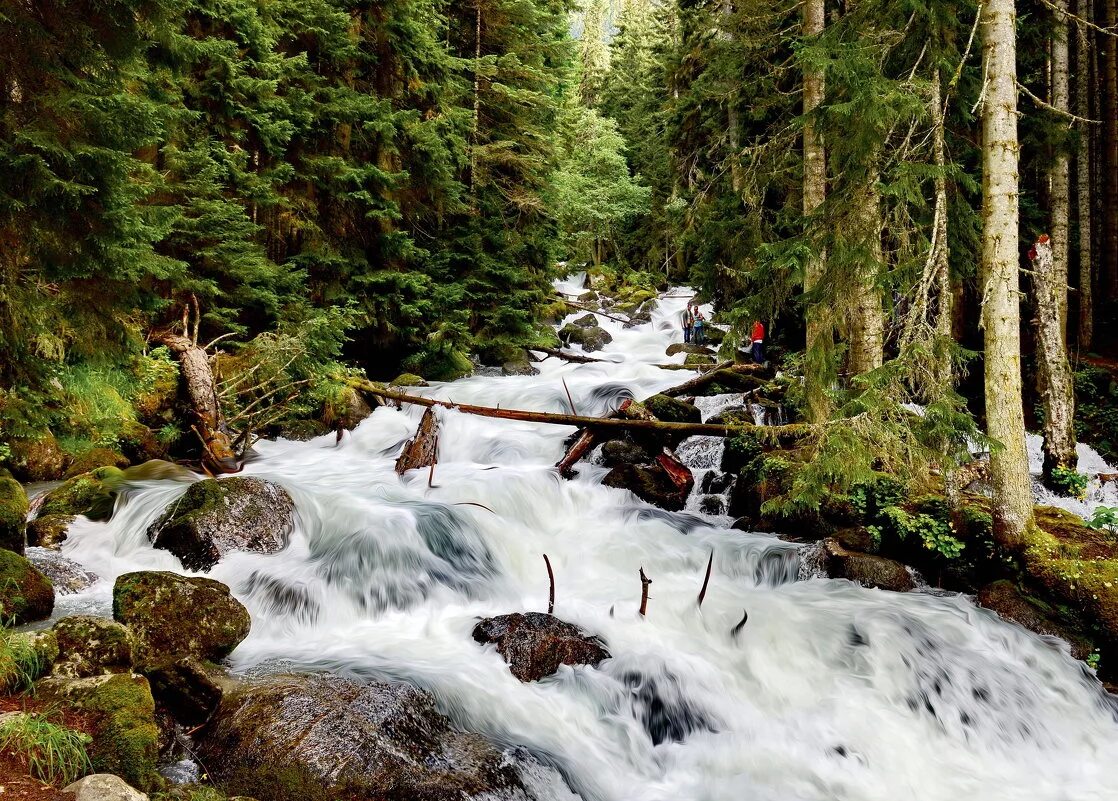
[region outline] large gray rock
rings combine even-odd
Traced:
[[[91,774],[63,788],[63,792],[76,794],[74,801],[148,801],[148,795],[134,789],[120,778],[112,774]]]
[[[601,349],[612,341],[612,336],[598,325],[584,326],[573,324],[568,324],[559,331],[560,340],[567,345],[579,344],[586,351],[597,351]]]
[[[113,614],[115,619],[128,627],[133,634],[133,655],[135,664],[143,673],[190,656],[204,660],[217,660],[227,655],[248,635],[251,623],[248,611],[231,594],[227,586],[211,579],[200,577],[186,577],[165,571],[142,571],[124,574],[117,579],[113,592]]]
[[[514,613],[485,619],[478,623],[473,630],[473,638],[481,644],[493,644],[508,664],[512,673],[523,682],[534,681],[555,673],[561,665],[587,665],[596,666],[610,655],[598,638],[585,634],[576,627],[549,614],[537,613]]]
[[[867,587],[899,592],[906,592],[915,588],[915,583],[910,573],[904,565],[891,559],[848,550],[835,539],[829,539],[824,542],[824,549],[826,554],[828,574],[835,578],[845,578]]]
[[[208,479],[194,483],[181,498],[174,502],[156,522],[149,527],[147,534],[155,547],[167,550],[179,557],[184,567],[190,570],[207,571],[231,551],[247,551],[266,554],[278,552],[286,547],[294,522],[295,505],[285,489],[274,483],[255,478],[233,477],[220,480]]]
[[[52,583],[56,595],[67,595],[79,593],[94,585],[101,578],[72,560],[62,556],[59,552],[45,548],[29,547],[25,555],[33,566]]]
[[[496,801],[529,798],[516,771],[499,750],[480,736],[452,729],[447,719],[436,711],[431,695],[405,683],[360,683],[333,675],[312,676],[277,676],[226,692],[213,719],[200,735],[199,758],[214,772],[228,793],[247,793],[274,801],[324,801],[343,798],[359,801],[462,801],[469,799]]]
[[[80,615],[63,618],[56,622],[52,629],[60,652],[53,668],[53,675],[74,678],[79,678],[112,673],[129,673],[132,667],[132,646],[130,632],[119,623],[94,616]]]

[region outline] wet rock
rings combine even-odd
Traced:
[[[396,377],[390,384],[397,387],[424,387],[429,386],[428,382],[424,380],[421,376],[411,373],[403,373]]]
[[[223,695],[222,675],[217,668],[194,658],[185,658],[172,663],[163,665],[149,672],[148,676],[154,696],[170,711],[176,721],[187,726],[196,726],[206,721],[218,706]]]
[[[1059,622],[1056,617],[1056,610],[1048,605],[1021,592],[1013,582],[1006,580],[1000,580],[981,588],[976,598],[978,605],[992,610],[1005,620],[1011,621],[1037,634],[1056,636],[1068,642],[1071,646],[1073,656],[1078,659],[1086,659],[1093,649],[1090,643]]]
[[[577,297],[577,301],[581,303],[589,303],[596,302],[598,297],[597,292],[592,290],[588,290]]]
[[[878,549],[872,535],[864,526],[852,526],[836,530],[832,536],[843,547],[850,550],[866,553],[870,553]]]
[[[577,318],[571,322],[571,325],[585,328],[598,327],[599,325],[597,318],[593,313],[587,313],[581,317]]]
[[[688,492],[679,489],[664,470],[658,465],[650,465],[618,464],[603,478],[602,485],[628,490],[647,502],[669,511],[680,511],[686,503]]]
[[[8,550],[0,550],[0,617],[4,622],[19,625],[48,618],[53,610],[54,602],[54,591],[50,581],[23,556]]]
[[[586,352],[602,350],[601,349],[612,341],[612,336],[598,325],[584,327],[572,324],[568,324],[559,331],[560,340],[568,345],[580,344]]]
[[[120,452],[107,448],[93,448],[75,457],[65,472],[65,477],[69,479],[102,467],[114,467],[120,469],[129,466],[129,459]]]
[[[64,557],[56,551],[39,548],[28,548],[26,555],[29,561],[51,582],[56,595],[69,595],[84,591],[95,584],[101,578],[84,568],[78,563]]]
[[[502,366],[502,371],[504,375],[512,376],[539,375],[539,370],[531,364],[526,356],[519,360],[505,362]]]
[[[192,484],[184,496],[170,505],[161,518],[149,527],[147,534],[154,545],[178,556],[184,567],[190,570],[208,571],[230,551],[245,551],[268,554],[278,552],[286,546],[294,524],[294,503],[286,491],[275,483],[253,478],[233,477],[220,480],[208,479]]]
[[[705,354],[690,353],[685,356],[684,365],[692,367],[697,367],[715,364],[715,357]]]
[[[29,501],[21,485],[12,477],[0,471],[0,547],[18,553],[24,553],[26,519],[29,511]]]
[[[704,494],[711,494],[720,495],[726,492],[730,487],[734,478],[732,474],[709,470],[704,476],[700,486],[700,491]]]
[[[473,630],[473,640],[483,644],[495,644],[497,650],[509,665],[511,673],[523,682],[535,681],[555,673],[562,664],[596,666],[610,655],[598,638],[585,634],[575,626],[546,613],[514,613],[485,619],[478,623]]]
[[[46,705],[83,713],[91,728],[92,740],[87,749],[93,769],[97,772],[118,775],[130,784],[147,790],[156,787],[160,780],[155,766],[158,753],[158,731],[155,721],[155,704],[147,680],[141,676],[129,674],[114,674],[77,679],[52,677],[41,680],[36,685],[37,699]]]
[[[81,678],[106,674],[130,672],[132,667],[132,645],[129,631],[118,623],[94,616],[81,615],[64,618],[56,622],[52,629],[57,642],[59,654],[53,668],[52,675],[71,678]]]
[[[607,466],[615,466],[623,464],[641,464],[650,462],[653,456],[642,446],[627,440],[616,439],[607,441],[602,447],[602,463]]]
[[[70,478],[53,490],[47,493],[37,505],[36,515],[27,528],[28,544],[56,549],[66,539],[68,527],[78,515],[83,515],[92,520],[106,520],[111,517],[117,494],[126,479],[123,470],[113,466],[105,466]]]
[[[709,495],[700,499],[699,509],[701,513],[718,516],[724,515],[726,511],[725,502],[721,497],[713,495]]]
[[[702,422],[702,415],[700,410],[693,404],[661,394],[657,394],[644,401],[644,405],[657,419],[667,422],[679,422],[698,423]]]
[[[26,531],[27,545],[31,546],[57,550],[67,538],[69,526],[74,522],[76,516],[65,514],[52,514],[37,517],[28,523]]]
[[[25,482],[50,481],[61,477],[66,466],[67,459],[56,439],[50,432],[44,432],[35,437],[19,439],[12,439],[7,442],[10,452],[7,463],[16,478]]]
[[[148,795],[140,792],[115,775],[102,773],[87,776],[63,788],[63,793],[71,793],[75,795],[74,801],[148,801]]]
[[[323,423],[331,429],[343,428],[349,430],[354,428],[372,414],[373,410],[361,393],[351,387],[346,386],[323,406]]]
[[[824,542],[828,573],[832,578],[845,578],[867,587],[899,592],[914,590],[915,584],[911,575],[903,564],[887,558],[846,550],[836,539],[829,539]]]
[[[478,735],[456,731],[435,708],[432,696],[406,683],[360,683],[336,676],[281,676],[226,691],[212,723],[203,730],[198,754],[230,793],[243,792],[274,801],[331,801],[342,798],[369,801],[454,801],[470,799],[497,801],[528,798],[517,774],[498,749]]]
[[[680,353],[693,354],[700,354],[709,356],[713,356],[713,351],[705,346],[692,343],[685,343],[679,342],[669,345],[666,351],[666,355],[670,357]]]
[[[133,654],[136,667],[145,672],[186,657],[193,657],[205,660],[219,660],[229,653],[247,636],[251,624],[248,612],[231,594],[227,586],[211,579],[181,576],[170,572],[143,571],[125,574],[117,579],[113,592],[113,617],[130,629],[133,635]]]
[[[716,731],[712,718],[688,699],[683,692],[683,685],[677,677],[669,673],[661,676],[645,675],[635,671],[628,671],[619,678],[630,690],[630,703],[634,716],[641,721],[653,744],[658,745],[665,742],[682,742],[692,733],[698,731]]]

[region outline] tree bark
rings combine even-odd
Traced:
[[[606,360],[579,354],[573,353],[559,349],[547,347],[528,347],[527,350],[542,352],[549,356],[553,356],[565,361],[582,364],[587,363],[606,363]]]
[[[1070,156],[1064,141],[1057,143],[1048,172],[1050,197],[1050,227],[1052,259],[1050,290],[1054,291],[1063,333],[1059,351],[1066,354],[1067,302],[1067,288],[1070,234]],[[1054,7],[1051,43],[1051,105],[1058,111],[1066,113],[1070,111],[1069,93],[1068,22],[1068,0],[1051,0]],[[1064,127],[1065,123],[1062,118],[1058,124]]]
[[[194,427],[203,443],[205,453],[203,463],[212,471],[218,473],[237,472],[240,468],[219,402],[213,375],[206,352],[189,337],[165,331],[157,336],[158,340],[176,354],[189,401],[194,415]]]
[[[395,464],[395,471],[401,475],[408,470],[432,467],[437,461],[437,446],[439,426],[437,418],[433,409],[428,408],[421,419],[415,437],[408,441]]]
[[[1110,301],[1118,298],[1118,37],[1111,35],[1100,35],[1100,41],[1104,45],[1105,87],[1104,124],[1103,141],[1106,154],[1105,165],[1106,202],[1104,206],[1103,226],[1105,231],[1105,268],[1107,297]],[[1106,17],[1105,24],[1113,30],[1118,26],[1118,0],[1106,0]]]
[[[985,397],[988,435],[997,443],[991,454],[994,535],[999,543],[1011,548],[1020,548],[1034,524],[1023,411],[1020,343],[1018,162],[1015,9],[1014,0],[988,0],[982,8],[983,59],[986,82],[982,111],[983,223],[981,258],[983,287],[982,318],[985,348]]]
[[[933,126],[933,157],[936,170],[934,181],[935,203],[933,227],[933,249],[932,260],[936,278],[935,282],[937,302],[935,325],[936,336],[944,346],[951,341],[953,332],[953,307],[954,293],[951,285],[950,266],[950,248],[948,224],[948,197],[947,193],[945,132],[942,84],[938,65],[934,65],[930,109]],[[936,378],[937,385],[944,389],[953,385],[953,369],[950,353],[941,353],[937,359],[938,371]]]
[[[1074,397],[1072,376],[1065,345],[1063,321],[1060,314],[1060,295],[1066,296],[1066,286],[1061,279],[1055,264],[1053,243],[1043,235],[1034,246],[1032,253],[1036,307],[1035,323],[1039,348],[1038,363],[1042,387],[1041,395],[1045,409],[1043,431],[1044,477],[1050,479],[1055,468],[1075,468],[1077,461],[1074,430]]]
[[[1093,271],[1091,167],[1090,152],[1091,132],[1081,125],[1077,156],[1077,210],[1079,226],[1079,260],[1078,347],[1081,352],[1090,351],[1093,339]],[[1078,117],[1090,118],[1089,100],[1091,55],[1087,28],[1080,23],[1077,27],[1077,51],[1076,102]],[[1079,0],[1077,7],[1078,15],[1087,20],[1091,19],[1091,0]]]
[[[803,104],[805,119],[803,137],[803,209],[805,218],[811,218],[826,198],[826,168],[823,136],[812,114],[823,103],[825,92],[825,76],[822,70],[811,67],[804,70],[803,82],[804,96]],[[816,424],[822,422],[830,416],[830,405],[827,397],[833,336],[824,303],[814,302],[805,306],[806,340],[805,365],[805,393],[808,419]],[[804,39],[818,37],[824,31],[825,17],[824,0],[805,0],[802,10]],[[811,292],[817,288],[825,272],[825,253],[820,252],[808,258],[804,268],[804,291]]]
[[[884,336],[884,316],[881,296],[876,284],[883,258],[881,235],[882,223],[880,205],[880,196],[877,185],[879,175],[875,164],[869,171],[859,195],[860,200],[858,212],[863,240],[865,257],[860,272],[853,281],[853,319],[850,327],[849,362],[851,375],[860,375],[881,366],[883,358]]]

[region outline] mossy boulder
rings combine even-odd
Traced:
[[[584,351],[591,352],[600,350],[613,341],[612,336],[598,325],[582,326],[574,324],[567,324],[559,332],[559,338],[566,345],[580,345]]]
[[[533,798],[521,783],[514,763],[479,735],[457,731],[436,709],[432,695],[405,683],[361,683],[334,675],[312,676],[280,676],[226,691],[212,722],[200,734],[198,755],[228,793],[247,792],[270,801],[333,801],[337,799],[414,799],[418,801],[454,801],[481,798],[496,801]]]
[[[429,386],[428,382],[422,377],[413,373],[402,373],[389,383],[390,385],[398,387],[424,387]]]
[[[561,665],[596,665],[611,656],[599,638],[584,633],[575,626],[549,614],[537,613],[514,613],[481,620],[471,632],[475,641],[482,644],[493,644],[509,666],[510,671],[522,682],[535,681],[555,673]]]
[[[129,466],[129,459],[119,451],[97,447],[76,455],[65,473],[66,478],[72,478],[92,471],[101,467],[110,467],[123,468]]]
[[[140,792],[119,777],[111,774],[103,773],[89,775],[65,787],[63,793],[73,794],[73,801],[149,801],[148,795]],[[188,796],[185,801],[190,801]]]
[[[323,405],[322,416],[322,422],[331,429],[342,428],[351,430],[372,414],[373,410],[361,393],[352,387],[343,385],[339,387]]]
[[[603,485],[615,488],[629,490],[642,500],[669,511],[679,511],[685,506],[691,487],[679,489],[664,470],[658,464],[642,465],[621,463],[612,468],[602,480]]]
[[[20,625],[48,618],[53,610],[54,602],[54,592],[50,581],[23,556],[8,550],[0,550],[0,621],[6,624]]]
[[[1008,580],[999,580],[982,588],[975,598],[978,604],[997,613],[1002,619],[1013,622],[1037,634],[1055,636],[1069,643],[1073,656],[1078,659],[1086,659],[1092,651],[1091,643],[1059,621],[1057,610],[1048,604],[1021,591],[1016,584]]]
[[[24,548],[26,519],[29,512],[29,501],[21,485],[9,475],[0,475],[0,547],[23,554]]]
[[[38,508],[37,517],[85,515],[93,520],[106,520],[111,517],[117,493],[126,480],[124,472],[116,466],[99,467],[86,473],[69,478],[61,485],[48,493]]]
[[[645,407],[658,419],[665,422],[677,422],[698,423],[702,422],[702,415],[700,410],[693,404],[662,394],[658,394],[650,397],[643,402]]]
[[[248,611],[231,595],[227,585],[204,577],[187,577],[165,571],[142,571],[122,575],[116,581],[113,592],[113,617],[129,628],[133,636],[133,654],[135,665],[143,672],[189,657],[213,661],[225,657],[247,636],[251,623]]]
[[[148,681],[140,675],[122,673],[77,679],[57,677],[46,678],[36,684],[37,698],[43,703],[82,713],[92,728],[92,741],[87,749],[94,772],[115,774],[142,790],[150,790],[161,784],[156,768],[159,732],[155,720],[155,705]]]
[[[148,528],[147,535],[155,547],[167,550],[179,557],[184,567],[190,570],[208,571],[229,552],[240,551],[268,554],[277,552],[285,548],[294,525],[295,505],[287,491],[275,483],[254,478],[232,477],[219,480],[207,479],[193,483],[182,497],[171,504],[160,518]]]
[[[441,381],[452,381],[472,374],[474,370],[474,364],[465,353],[455,350],[422,352],[404,360],[403,366],[407,371],[419,374],[430,380]]]
[[[608,440],[602,447],[601,454],[602,464],[612,467],[623,464],[642,464],[650,462],[655,456],[645,447],[625,439]]]
[[[75,516],[67,514],[53,514],[44,516],[38,516],[27,524],[26,535],[28,545],[52,549],[58,549],[67,538],[69,527],[75,520]]]
[[[217,666],[192,657],[188,657],[157,667],[148,673],[155,697],[173,716],[176,721],[187,726],[195,726],[204,723],[219,704],[228,680]]]
[[[120,624],[103,618],[86,615],[65,617],[56,622],[52,629],[58,645],[58,657],[54,664],[53,675],[71,678],[81,678],[105,674],[130,672],[132,668],[132,645],[130,631]]]
[[[7,463],[16,478],[25,482],[48,481],[58,479],[63,475],[68,458],[51,432],[44,432],[34,437],[8,440],[10,454]]]
[[[836,539],[829,539],[824,542],[828,573],[832,578],[845,578],[866,587],[905,593],[915,588],[915,583],[911,575],[903,564],[883,557],[847,550]]]
[[[49,631],[31,632],[15,632],[5,631],[0,636],[0,692],[11,693],[29,689],[33,682],[50,672],[59,652],[57,642],[53,633]]]
[[[708,354],[688,353],[685,358],[684,362],[684,366],[697,367],[716,364],[714,357]]]
[[[700,354],[709,356],[713,356],[713,351],[709,348],[699,344],[678,342],[669,345],[665,352],[668,357],[674,356],[680,353],[691,354]]]
[[[529,361],[524,354],[520,359],[506,362],[502,366],[502,373],[507,376],[530,376],[539,374],[539,370]]]

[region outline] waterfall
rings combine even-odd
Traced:
[[[605,467],[583,462],[575,480],[562,480],[553,469],[571,428],[474,417],[441,409],[440,458],[431,488],[426,470],[398,477],[392,460],[416,426],[422,409],[382,407],[336,444],[334,434],[306,442],[262,442],[244,473],[283,484],[297,504],[297,520],[290,546],[276,555],[231,554],[208,574],[228,585],[252,613],[252,632],[229,658],[233,671],[249,673],[275,666],[408,680],[430,690],[453,721],[504,746],[526,748],[586,801],[824,801],[1105,799],[1118,794],[1118,721],[1098,683],[1061,643],[1006,623],[961,595],[883,592],[824,578],[801,564],[800,547],[764,533],[731,530],[729,517],[705,512],[698,497],[680,514],[654,509],[626,491],[600,486]],[[579,414],[603,414],[625,397],[646,397],[694,374],[660,369],[667,345],[679,339],[678,321],[689,290],[676,288],[657,304],[651,323],[627,329],[617,320],[598,318],[614,339],[591,365],[546,359],[538,376],[476,376],[422,390],[436,398],[510,408],[566,411],[564,379]],[[150,479],[130,483],[109,522],[76,521],[63,553],[105,579],[85,592],[60,598],[60,612],[93,609],[107,615],[113,578],[136,568],[184,571],[174,555],[151,548],[144,531],[188,486],[180,481]],[[613,656],[598,668],[568,667],[538,683],[521,684],[494,651],[477,645],[469,635],[478,617],[547,608],[546,552],[555,568],[557,615],[603,638]],[[720,461],[722,442],[696,436],[677,449],[701,484]],[[542,797],[571,798],[550,773],[538,777]],[[652,580],[648,616],[638,616],[641,566]],[[741,396],[701,399],[704,417],[741,401]],[[703,607],[695,603],[711,551],[715,566]],[[563,289],[581,288],[576,276]]]

